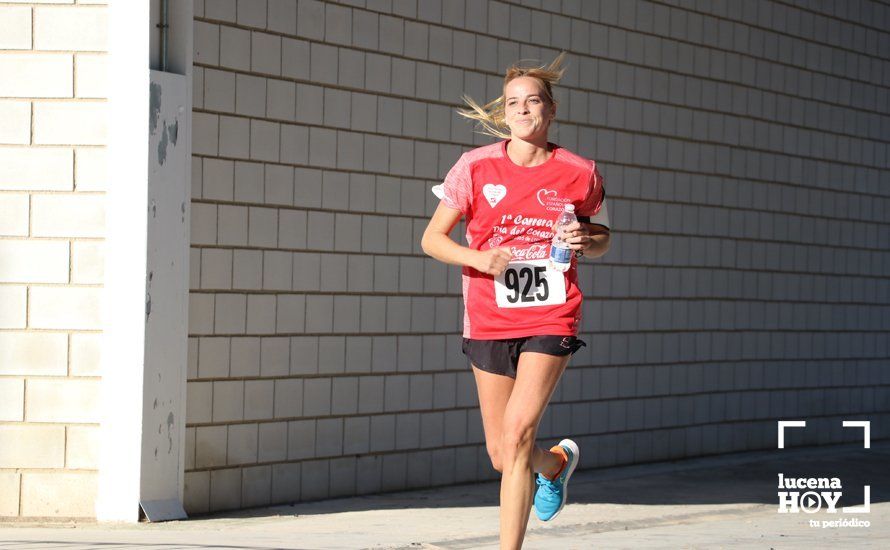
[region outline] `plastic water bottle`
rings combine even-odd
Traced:
[[[559,238],[560,229],[578,220],[574,212],[574,205],[569,203],[564,205],[564,210],[560,215],[557,221],[551,247],[549,264],[552,269],[561,272],[565,272],[570,269],[573,255],[573,251],[566,242]]]

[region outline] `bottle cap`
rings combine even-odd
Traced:
[[[573,204],[569,203],[568,203],[564,205],[564,210],[570,212],[574,212],[575,208]]]

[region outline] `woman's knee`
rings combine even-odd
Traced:
[[[499,447],[500,457],[502,461],[506,459],[511,459],[520,454],[527,454],[533,451],[536,434],[536,426],[522,423],[518,423],[504,429]]]
[[[495,470],[502,473],[503,471],[503,465],[499,445],[495,444],[487,445],[488,454],[490,458],[492,466]]]

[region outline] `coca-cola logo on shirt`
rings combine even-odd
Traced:
[[[566,203],[570,202],[570,199],[566,198],[560,198],[556,190],[545,189],[541,188],[537,193],[537,201],[549,211],[562,212]]]
[[[522,260],[545,259],[549,257],[549,244],[535,244],[524,248],[518,247],[511,247],[512,261]]]

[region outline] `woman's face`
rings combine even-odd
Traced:
[[[510,81],[505,87],[505,120],[514,138],[527,141],[542,137],[545,141],[551,120],[555,117],[556,107],[550,102],[542,85],[538,80],[528,77],[519,77]]]

